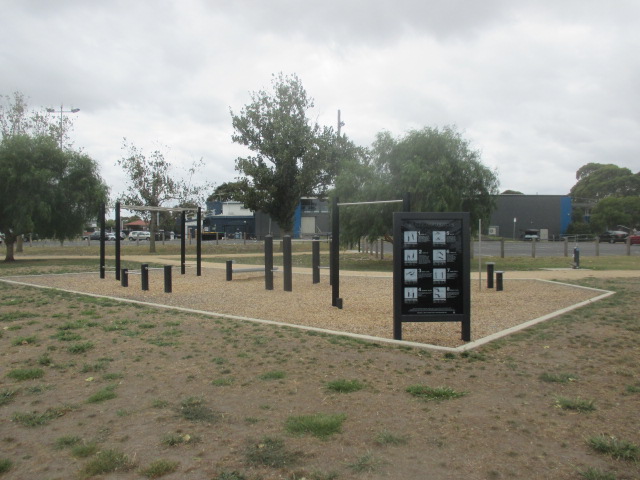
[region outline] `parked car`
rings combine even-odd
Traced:
[[[540,237],[539,236],[539,230],[535,229],[528,229],[524,231],[523,240],[526,241],[539,241]]]
[[[628,235],[628,233],[623,231],[615,230],[611,230],[601,233],[598,238],[600,242],[616,243],[617,242],[625,242]]]
[[[143,240],[150,240],[150,232],[148,231],[131,231],[128,237],[130,241]]]
[[[640,234],[632,234],[634,235],[629,235],[630,244],[633,244],[640,245]]]

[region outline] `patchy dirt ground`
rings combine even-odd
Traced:
[[[510,337],[461,354],[378,344],[348,337],[150,307],[0,283],[0,459],[12,464],[2,479],[145,478],[157,459],[165,460],[167,479],[504,479],[508,478],[575,479],[586,473],[609,474],[618,479],[640,478],[640,464],[596,452],[588,443],[598,435],[640,444],[637,414],[640,404],[639,327],[636,312],[640,281],[636,279],[582,280],[590,286],[616,290],[618,294]],[[356,297],[344,282],[345,310],[327,308],[326,282],[317,288],[294,280],[294,292],[264,291],[261,279],[218,281],[208,272],[200,283],[213,282],[201,291],[180,291],[184,285],[176,279],[172,299],[189,296],[205,305],[248,305],[249,311],[222,312],[268,319],[263,296],[286,298],[277,320],[339,315],[339,325],[354,325]],[[488,292],[493,318],[501,308],[512,322],[532,298],[543,298],[542,307],[556,309],[556,299],[592,291],[516,280],[505,285],[505,293]],[[135,286],[124,289],[113,280],[74,276],[56,278],[69,288],[92,292],[96,285],[135,298],[166,298],[160,279],[152,278],[151,291],[144,294]],[[344,417],[340,432],[323,438],[291,433],[286,427],[293,417],[319,413]],[[449,400],[425,401],[407,392],[412,385],[443,387],[464,395]],[[124,455],[127,460],[116,473],[96,473],[91,468],[107,452]],[[374,291],[390,279],[359,278],[353,287],[375,299],[385,292]],[[559,407],[558,398],[589,400],[595,409],[585,412]],[[330,387],[337,379],[362,385],[362,390],[342,394]],[[429,332],[424,341],[447,337],[459,345],[457,325],[451,335]],[[41,370],[41,377],[19,380],[15,370]],[[375,312],[367,312],[365,333],[373,334]],[[301,300],[307,293],[322,299],[322,305],[308,305]],[[424,333],[409,332],[415,341]],[[245,291],[239,299],[229,291]],[[498,299],[511,304],[503,309]],[[383,329],[389,334],[388,316]]]

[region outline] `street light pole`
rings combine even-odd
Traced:
[[[76,113],[80,111],[80,109],[79,108],[75,108],[70,110],[63,110],[63,105],[61,104],[59,112],[60,114],[60,123],[59,140],[60,148],[62,151],[63,145],[63,114],[68,113]],[[55,113],[56,111],[55,109],[51,108],[47,108],[46,111],[50,113]]]

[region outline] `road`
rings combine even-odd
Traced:
[[[522,241],[508,241],[504,243],[505,257],[531,257],[535,248],[535,257],[564,257],[565,246],[564,242],[554,242],[540,241],[535,243]],[[626,244],[618,243],[614,244],[602,243],[597,245],[593,242],[568,242],[567,247],[568,257],[573,257],[574,248],[578,248],[582,257],[596,256],[596,248],[599,256],[627,255],[627,251],[632,256],[640,255],[640,245],[632,245],[628,248]],[[483,241],[482,243],[474,241],[474,256],[501,257],[501,243],[497,241]],[[59,242],[44,240],[32,242],[34,247],[40,246],[59,247]],[[68,241],[63,245],[69,248],[85,246],[89,243],[85,241]],[[243,244],[244,240],[221,240],[218,244]],[[385,242],[384,247],[385,254],[392,253],[393,245]],[[137,242],[125,240],[120,245],[135,246]],[[180,245],[180,239],[164,242],[167,244]],[[147,248],[148,241],[139,241],[139,248]],[[203,241],[203,245],[213,244],[213,241]],[[99,241],[90,241],[91,245],[99,245]],[[195,240],[187,241],[187,245],[195,244]],[[246,240],[247,244],[256,242],[253,240]],[[30,242],[25,242],[24,247],[28,248]],[[113,245],[116,243],[112,241],[106,245]],[[157,244],[163,244],[158,239]]]

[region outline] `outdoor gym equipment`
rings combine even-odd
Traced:
[[[339,224],[339,206],[367,205],[393,203],[402,203],[404,212],[410,212],[410,193],[405,193],[402,200],[369,201],[367,202],[351,202],[339,203],[338,197],[333,197],[332,210],[332,239],[330,249],[330,275],[332,290],[332,306],[342,308],[343,301],[340,297],[340,283],[339,260],[340,235]]]
[[[278,271],[278,267],[273,267],[273,236],[268,234],[265,238],[265,244],[264,251],[265,259],[264,267],[254,267],[234,268],[232,259],[226,262],[226,281],[232,281],[233,277],[233,273],[254,272],[264,272],[265,278],[265,290],[273,290],[273,272]],[[292,291],[292,259],[291,236],[283,236],[283,267],[284,291]]]
[[[201,262],[202,216],[201,207],[196,208],[188,208],[176,207],[172,208],[162,207],[123,205],[116,201],[115,208],[115,222],[116,228],[115,237],[115,274],[116,280],[120,280],[121,270],[121,240],[120,213],[121,209],[156,212],[164,211],[169,212],[181,212],[181,274],[186,274],[186,217],[185,212],[190,211],[197,211],[196,257],[196,272],[197,276],[201,276],[202,272],[201,267]],[[100,278],[105,278],[105,247],[106,233],[105,204],[101,204],[99,211],[100,237]]]

